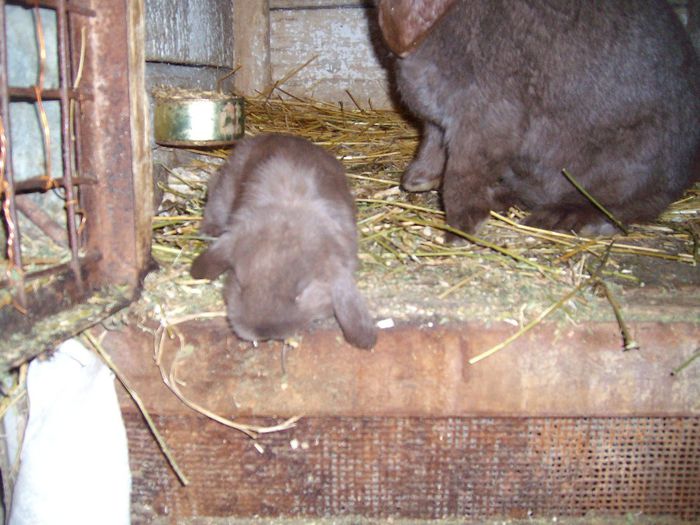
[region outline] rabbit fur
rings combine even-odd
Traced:
[[[651,221],[699,177],[700,169],[700,63],[686,32],[668,3],[656,0],[378,0],[379,23],[386,43],[393,49],[397,88],[405,104],[423,123],[423,136],[416,156],[402,177],[403,188],[413,192],[440,188],[448,224],[472,234],[493,210],[519,205],[532,211],[525,223],[546,229],[575,230],[590,235],[615,233],[615,226],[561,174],[564,169],[622,223]]]
[[[267,134],[241,140],[218,172],[212,176],[208,188],[208,197],[200,230],[204,234],[218,237],[193,263],[190,272],[193,277],[213,279],[226,272],[224,294],[229,322],[237,335],[246,340],[284,339],[307,326],[311,321],[335,315],[347,341],[360,348],[370,348],[376,343],[376,330],[366,305],[356,286],[353,275],[357,265],[357,242],[354,201],[350,193],[342,165],[326,151],[301,138],[276,134]]]

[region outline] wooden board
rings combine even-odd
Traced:
[[[271,84],[270,51],[270,21],[268,0],[233,0],[234,15],[233,19],[235,39],[234,55],[235,67],[237,71],[234,78],[236,92],[242,95],[253,95],[264,91]]]
[[[357,6],[350,7],[295,9],[278,9],[270,11],[272,80],[278,80],[308,61],[313,60],[280,87],[296,95],[335,102],[341,101],[345,104],[354,104],[347,92],[351,93],[360,106],[367,107],[371,103],[373,107],[387,107],[391,105],[388,75],[386,66],[387,52],[382,43],[374,16],[374,9]]]
[[[374,5],[374,0],[269,0],[270,9],[296,9],[319,8],[355,7],[370,7]]]
[[[233,36],[232,11],[230,2],[217,0],[191,0],[185,1],[149,0],[145,6],[147,32],[146,37],[146,60],[150,61],[183,64],[231,67],[233,63]]]
[[[237,340],[223,318],[193,321],[177,326],[178,337],[166,338],[161,360],[168,376],[177,358],[174,377],[186,398],[222,416],[354,416],[461,417],[474,416],[505,417],[623,417],[656,415],[700,416],[700,366],[691,366],[675,377],[670,372],[692,356],[700,339],[700,324],[688,322],[663,323],[655,322],[628,323],[643,350],[623,352],[620,348],[619,331],[614,323],[583,323],[577,327],[553,322],[545,323],[504,350],[474,365],[468,360],[506,338],[514,329],[507,323],[464,322],[429,328],[416,321],[406,322],[393,329],[380,332],[374,351],[358,350],[345,343],[336,327],[305,333],[299,347],[286,352],[283,363],[281,343],[261,343],[258,348]],[[154,411],[161,414],[187,412],[162,382],[160,373],[153,362],[153,336],[134,327],[106,335],[105,346]]]

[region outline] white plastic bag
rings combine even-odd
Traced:
[[[14,488],[9,525],[124,525],[130,523],[130,498],[131,478],[128,461],[127,438],[114,386],[114,378],[111,372],[94,353],[75,340],[69,340],[59,346],[55,354],[48,360],[35,360],[30,364],[27,377],[29,416],[21,453],[19,474]]]

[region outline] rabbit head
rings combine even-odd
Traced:
[[[305,328],[313,321],[334,315],[346,339],[352,344],[361,348],[370,348],[376,343],[376,330],[363,298],[356,286],[353,276],[355,266],[354,259],[346,260],[332,238],[313,238],[294,236],[288,232],[263,232],[257,229],[250,235],[239,235],[231,231],[224,233],[213,245],[193,262],[191,273],[194,277],[214,279],[226,271],[224,294],[230,326],[241,338],[252,341],[286,338]]]

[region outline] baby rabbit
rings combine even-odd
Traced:
[[[193,277],[213,279],[227,271],[224,294],[229,322],[238,336],[246,340],[283,339],[303,328],[313,320],[335,315],[347,341],[360,348],[370,348],[376,343],[376,330],[364,301],[356,287],[353,274],[357,266],[357,242],[354,201],[349,191],[343,167],[334,157],[319,147],[301,138],[275,134],[267,134],[241,140],[232,154],[210,181],[201,233],[219,237],[193,262],[190,273]]]
[[[700,171],[700,63],[688,37],[669,5],[663,0],[378,0],[378,17],[384,39],[394,53],[397,88],[404,102],[423,122],[423,135],[417,156],[402,177],[402,186],[409,191],[424,191],[440,187],[448,224],[472,233],[488,218],[490,209],[504,209],[516,203],[532,210],[526,224],[549,229],[576,230],[589,235],[614,233],[615,227],[561,174],[564,168],[622,223],[652,220],[697,179]]]

